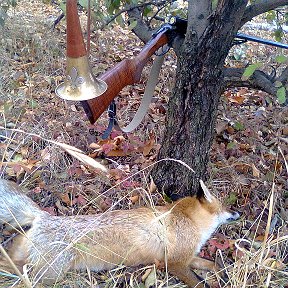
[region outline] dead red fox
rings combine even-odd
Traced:
[[[0,224],[5,224],[6,228],[16,229],[20,232],[8,250],[8,254],[21,271],[24,264],[30,263],[33,267],[33,274],[36,279],[41,277],[45,281],[54,281],[61,278],[68,270],[89,268],[94,271],[107,270],[112,268],[119,264],[130,266],[151,264],[156,261],[167,262],[168,270],[193,288],[199,281],[192,270],[193,268],[207,270],[217,269],[213,262],[197,257],[202,246],[220,224],[226,223],[239,218],[239,214],[228,212],[214,196],[212,196],[201,180],[201,185],[204,192],[202,197],[189,197],[181,199],[172,204],[150,208],[141,208],[129,210],[119,210],[106,212],[102,214],[79,216],[53,216],[41,210],[33,201],[28,198],[20,187],[11,182],[0,179]],[[7,268],[7,261],[1,260],[0,266]],[[21,227],[27,226],[25,230]]]

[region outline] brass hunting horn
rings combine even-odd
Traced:
[[[91,71],[89,66],[87,53],[81,29],[80,22],[77,10],[77,0],[66,0],[67,40],[67,66],[66,70],[67,75],[65,81],[58,86],[55,91],[57,96],[63,99],[69,100],[80,101],[88,100],[99,96],[107,90],[107,84],[103,81],[95,78]]]

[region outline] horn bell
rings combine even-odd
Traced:
[[[63,99],[75,101],[83,101],[98,97],[107,90],[107,84],[103,81],[95,78],[91,72],[89,65],[88,58],[82,33],[77,8],[77,0],[66,0],[66,11],[67,31],[66,35],[67,51],[67,59],[66,78],[64,82],[56,87],[56,95]]]
[[[107,84],[103,81],[94,77],[90,70],[88,60],[86,55],[76,58],[67,57],[67,75],[65,81],[59,85],[55,88],[56,95],[63,99],[67,100],[78,101],[83,101],[98,97],[104,93],[107,89]]]

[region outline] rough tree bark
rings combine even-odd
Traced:
[[[247,6],[248,0],[219,0],[216,10],[211,12],[211,0],[189,0],[188,27],[186,36],[183,42],[174,46],[181,49],[175,52],[178,56],[175,86],[169,100],[164,137],[158,159],[171,158],[181,160],[195,170],[195,174],[176,162],[159,162],[152,171],[154,181],[158,187],[173,199],[195,194],[199,189],[199,178],[205,179],[211,144],[213,139],[219,99],[227,82],[224,82],[224,61],[232,45],[233,36],[249,20],[258,15],[280,6],[288,4],[288,0],[261,0]],[[265,77],[259,72],[257,77],[255,73],[254,85],[259,86],[264,85],[268,87],[269,77]],[[144,31],[142,23],[138,16],[139,11],[135,10],[129,15],[138,20],[138,25],[133,31],[137,34]],[[230,76],[239,78],[239,71],[229,70]],[[141,39],[145,40],[142,33]]]

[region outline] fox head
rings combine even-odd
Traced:
[[[173,206],[174,214],[178,216],[178,212],[190,219],[189,224],[190,222],[193,228],[193,232],[194,236],[197,234],[198,241],[195,241],[195,252],[199,253],[201,248],[207,240],[211,237],[212,233],[216,230],[219,225],[231,222],[238,219],[240,216],[238,212],[234,212],[230,211],[213,195],[210,192],[201,179],[200,181],[200,188],[198,193],[192,197],[183,198],[177,201]]]
[[[196,196],[190,198],[190,200],[188,196],[186,203],[182,203],[182,210],[194,224],[200,236],[199,242],[196,246],[196,252],[199,253],[201,248],[207,240],[211,237],[212,233],[216,230],[219,225],[231,222],[238,219],[240,216],[238,212],[234,212],[230,211],[213,195],[210,192],[201,179],[200,184],[201,189],[200,193]]]

